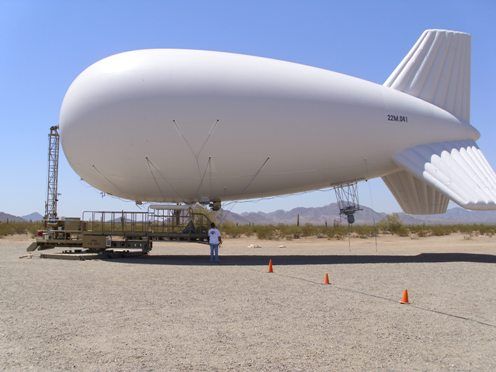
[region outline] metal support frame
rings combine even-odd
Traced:
[[[58,178],[59,156],[59,142],[60,138],[58,130],[60,128],[56,125],[51,127],[50,126],[48,155],[48,169],[47,192],[45,207],[45,214],[44,218],[47,223],[56,222],[58,219],[57,209],[58,195]]]
[[[84,229],[83,234],[104,235],[142,238],[147,237],[153,240],[184,240],[205,242],[208,238],[208,231],[211,222],[209,218],[205,213],[181,206],[168,206],[150,205],[147,211],[83,211],[82,222]]]
[[[348,224],[353,224],[355,220],[354,214],[358,211],[362,210],[359,204],[358,189],[358,185],[357,180],[353,182],[347,183],[334,187],[335,193],[340,215],[346,215]]]

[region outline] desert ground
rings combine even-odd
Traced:
[[[221,249],[221,264],[209,264],[207,245],[171,242],[156,244],[149,256],[106,260],[71,261],[41,259],[36,252],[32,258],[21,258],[30,240],[23,236],[0,238],[0,370],[7,370],[225,370],[327,371],[340,370],[496,370],[496,237],[452,235],[417,239],[384,236],[374,239],[331,240],[314,238],[288,241],[266,241],[247,238],[226,240]],[[403,289],[408,289],[411,305],[399,304]],[[274,261],[274,274],[266,273],[269,257]],[[329,273],[331,285],[322,285],[324,274]]]

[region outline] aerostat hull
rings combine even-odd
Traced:
[[[382,176],[398,171],[400,167],[394,160],[394,155],[403,150],[420,144],[478,138],[478,131],[448,112],[424,100],[391,88],[323,69],[282,61],[236,54],[193,50],[153,49],[126,52],[103,59],[83,71],[71,85],[64,99],[60,116],[61,135],[64,152],[73,169],[87,182],[106,193],[133,200],[163,202],[186,202],[242,199],[310,190],[351,181]]]

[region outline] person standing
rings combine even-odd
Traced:
[[[213,262],[219,262],[219,258],[218,253],[219,245],[222,244],[222,239],[220,231],[216,228],[215,223],[211,222],[211,227],[208,232],[210,248],[210,261]]]

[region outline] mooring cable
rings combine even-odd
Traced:
[[[254,175],[250,180],[246,186],[242,191],[241,194],[243,194],[251,185],[262,170],[268,162],[270,160],[270,156],[268,156],[263,163],[258,169]]]
[[[174,118],[172,121],[178,134],[183,140],[186,144],[193,156],[195,160],[199,174],[201,175],[201,168],[199,158],[201,153],[205,147],[220,122],[219,118],[212,124],[207,135],[205,139],[202,143],[198,152],[196,152],[191,144],[181,130],[179,124]]]
[[[365,181],[367,184],[369,191],[371,206],[372,209],[375,213],[375,209],[373,195],[371,186],[369,182],[369,174],[368,163],[366,158],[364,158],[365,165],[366,169],[366,177]],[[378,233],[376,224],[375,215],[376,214],[372,214],[373,224],[374,230],[375,250],[377,255],[378,251],[378,242],[377,237]]]
[[[191,152],[195,159],[198,167],[199,172],[200,170],[198,162],[198,159],[194,150],[192,146],[185,136],[183,134],[179,127],[179,126],[175,119],[172,120],[172,121],[176,129],[176,130],[179,135],[183,140]]]
[[[211,165],[211,161],[212,157],[209,157],[208,160],[206,167],[201,177],[200,182],[197,188],[196,193],[196,194],[199,199],[199,194],[200,190],[203,185],[203,182],[207,171],[210,167]]]
[[[122,190],[116,185],[107,177],[93,164],[92,165],[92,166],[98,174],[102,176],[108,183],[114,187],[120,192],[122,193]]]
[[[149,170],[151,174],[155,184],[158,190],[161,197],[165,200],[164,194],[153,172],[151,167],[149,158],[146,155],[145,157],[147,164]]]
[[[493,324],[475,319],[442,311],[433,309],[426,307],[421,306],[411,303],[407,305],[402,305],[405,307],[412,307],[420,310],[450,317],[457,319],[463,320],[494,328],[496,328],[496,324]],[[338,290],[366,296],[397,304],[399,304],[399,301],[383,296],[370,293],[363,291],[353,289],[332,284],[327,287],[339,289]],[[293,279],[304,282],[316,285],[323,286],[323,284],[309,279],[303,278],[296,276],[286,274],[282,274],[274,271],[271,275],[274,275],[287,278]],[[260,270],[248,268],[246,269],[260,273]]]
[[[196,154],[196,156],[198,159],[200,155],[204,148],[208,142],[213,133],[217,127],[220,121],[221,120],[217,119],[210,128],[208,134],[206,138],[202,144],[199,150]]]
[[[150,171],[155,181],[156,182],[157,182],[152,171],[150,167],[150,164],[156,170],[160,177],[167,185],[176,195],[178,197],[181,199],[183,199],[183,197],[181,195],[172,185],[162,174],[160,170],[151,160],[148,156],[145,156],[145,158],[149,166]]]

